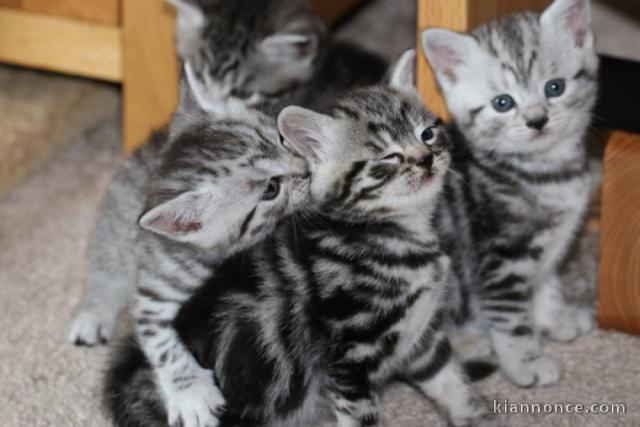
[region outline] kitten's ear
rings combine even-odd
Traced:
[[[415,61],[416,53],[414,49],[409,49],[400,57],[392,67],[389,79],[390,86],[399,89],[415,89],[415,71],[416,65]]]
[[[271,62],[297,62],[314,59],[317,54],[319,41],[316,35],[292,32],[290,33],[283,32],[274,34],[265,38],[260,45],[260,49]]]
[[[474,52],[478,47],[477,43],[471,36],[444,29],[435,28],[425,30],[422,34],[422,42],[425,55],[435,71],[441,84],[455,84],[459,77],[460,68]]]
[[[233,214],[234,204],[240,203],[240,200],[235,200],[217,189],[211,189],[206,191],[190,191],[179,195],[172,199],[163,202],[146,210],[138,220],[138,224],[143,228],[176,241],[188,243],[207,248],[224,241],[226,227],[221,227],[220,222],[224,223]]]
[[[177,47],[178,53],[182,59],[186,59],[192,50],[199,37],[201,32],[205,25],[206,21],[203,11],[195,1],[183,0],[165,0],[176,9],[177,41]]]
[[[540,20],[542,27],[561,32],[570,31],[571,35],[576,46],[581,48],[585,46],[585,43],[593,43],[593,38],[591,30],[591,7],[590,0],[555,0],[542,14]]]
[[[184,74],[184,88],[186,93],[183,94],[184,97],[192,99],[202,110],[210,112],[216,112],[218,108],[217,103],[221,100],[215,94],[215,89],[211,85],[207,86],[205,82],[200,79],[196,74],[190,61],[185,61],[183,70]]]
[[[293,148],[306,158],[318,158],[327,139],[326,132],[328,126],[333,119],[326,115],[314,112],[310,110],[295,106],[288,106],[281,111],[277,120],[278,128],[281,134]]]

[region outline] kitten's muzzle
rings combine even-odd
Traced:
[[[536,117],[536,118],[529,120],[525,121],[528,128],[534,129],[538,131],[541,131],[548,122],[549,121],[548,116],[544,116]]]
[[[424,156],[417,162],[417,165],[425,169],[430,173],[433,166],[434,161],[434,157],[433,153],[428,155]]]

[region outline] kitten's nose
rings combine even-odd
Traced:
[[[434,162],[434,155],[430,154],[422,157],[417,163],[417,165],[425,169],[430,172]]]
[[[540,116],[526,121],[526,123],[527,127],[538,130],[538,131],[542,130],[547,123],[548,122],[548,118],[545,114],[545,116]]]

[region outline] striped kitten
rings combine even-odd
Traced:
[[[425,52],[434,69],[460,133],[458,153],[454,157],[457,172],[450,176],[441,215],[441,226],[461,287],[460,322],[479,327],[488,332],[502,371],[518,386],[548,385],[559,381],[559,370],[556,362],[541,350],[540,334],[559,341],[569,341],[590,330],[594,324],[591,309],[568,304],[562,294],[562,282],[559,272],[585,217],[590,190],[584,141],[596,97],[598,61],[595,51],[588,0],[557,0],[541,14],[519,13],[493,21],[467,35],[439,29],[428,29],[422,34]]]
[[[168,0],[178,11],[177,45],[179,57],[192,63],[195,69],[206,76],[209,86],[218,85],[221,93],[243,98],[250,104],[275,115],[283,106],[296,102],[313,108],[334,99],[335,95],[354,87],[379,83],[389,67],[384,59],[347,42],[333,40],[327,33],[327,29],[320,17],[313,13],[306,0]]]
[[[331,408],[341,426],[376,425],[379,419],[378,396],[386,382],[401,377],[435,400],[456,426],[490,423],[486,410],[467,383],[451,352],[442,328],[449,259],[441,251],[431,221],[449,163],[448,138],[439,121],[424,109],[413,87],[414,51],[405,54],[392,74],[390,85],[357,90],[342,100],[326,115],[297,107],[286,107],[278,117],[279,128],[287,142],[310,159],[310,200],[300,221],[284,220],[273,235],[254,248],[221,264],[210,282],[182,308],[175,324],[202,366],[213,368],[228,405],[220,420],[220,426],[310,426],[324,409]],[[120,349],[110,368],[105,388],[106,405],[117,425],[163,426],[166,419],[145,357],[134,344]]]
[[[318,105],[338,93],[352,87],[379,81],[387,69],[385,62],[374,55],[343,43],[331,41],[324,37],[325,29],[319,18],[311,13],[303,0],[237,0],[223,3],[219,0],[172,0],[178,11],[177,46],[181,58],[195,63],[194,67],[207,83],[207,89],[223,96],[230,94],[241,96],[261,110],[270,113],[295,100],[307,105]],[[70,342],[89,346],[106,343],[113,333],[118,315],[130,298],[137,269],[137,260],[131,253],[137,231],[134,223],[142,212],[150,178],[167,136],[165,131],[152,136],[147,144],[133,154],[116,173],[101,207],[100,214],[89,244],[87,281],[83,298],[76,308],[67,333]],[[272,68],[266,68],[260,63],[271,64]],[[299,44],[306,46],[301,50],[296,50]]]

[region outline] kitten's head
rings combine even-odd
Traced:
[[[305,158],[281,143],[274,120],[258,111],[249,109],[239,100],[231,98],[213,99],[194,77],[187,64],[187,83],[182,82],[181,104],[170,125],[169,142],[162,154],[160,165],[152,181],[145,211],[139,219],[139,224],[144,228],[174,240],[213,250],[225,256],[249,246],[263,239],[283,216],[291,212],[307,199],[308,191],[308,172]]]
[[[298,107],[287,107],[278,116],[278,126],[286,141],[309,158],[310,180],[310,204],[325,213],[355,221],[363,221],[413,215],[422,208],[427,209],[435,204],[435,197],[438,193],[451,158],[447,150],[448,139],[440,120],[425,109],[414,87],[415,52],[411,50],[404,54],[393,69],[387,85],[360,89],[348,94],[332,108],[330,114],[322,114]]]
[[[545,152],[558,146],[560,141],[567,139],[574,141],[586,131],[596,96],[596,82],[598,63],[591,26],[590,0],[556,0],[542,14],[524,13],[510,15],[484,25],[468,35],[441,29],[428,29],[423,34],[423,44],[427,58],[433,67],[449,108],[465,136],[481,149],[509,154]]]
[[[208,85],[215,85],[224,94],[237,96],[255,103],[274,102],[294,90],[297,85],[311,78],[320,43],[326,31],[325,25],[319,17],[312,13],[304,0],[167,0],[177,8],[177,50],[182,60],[190,62],[199,74],[207,75]]]

